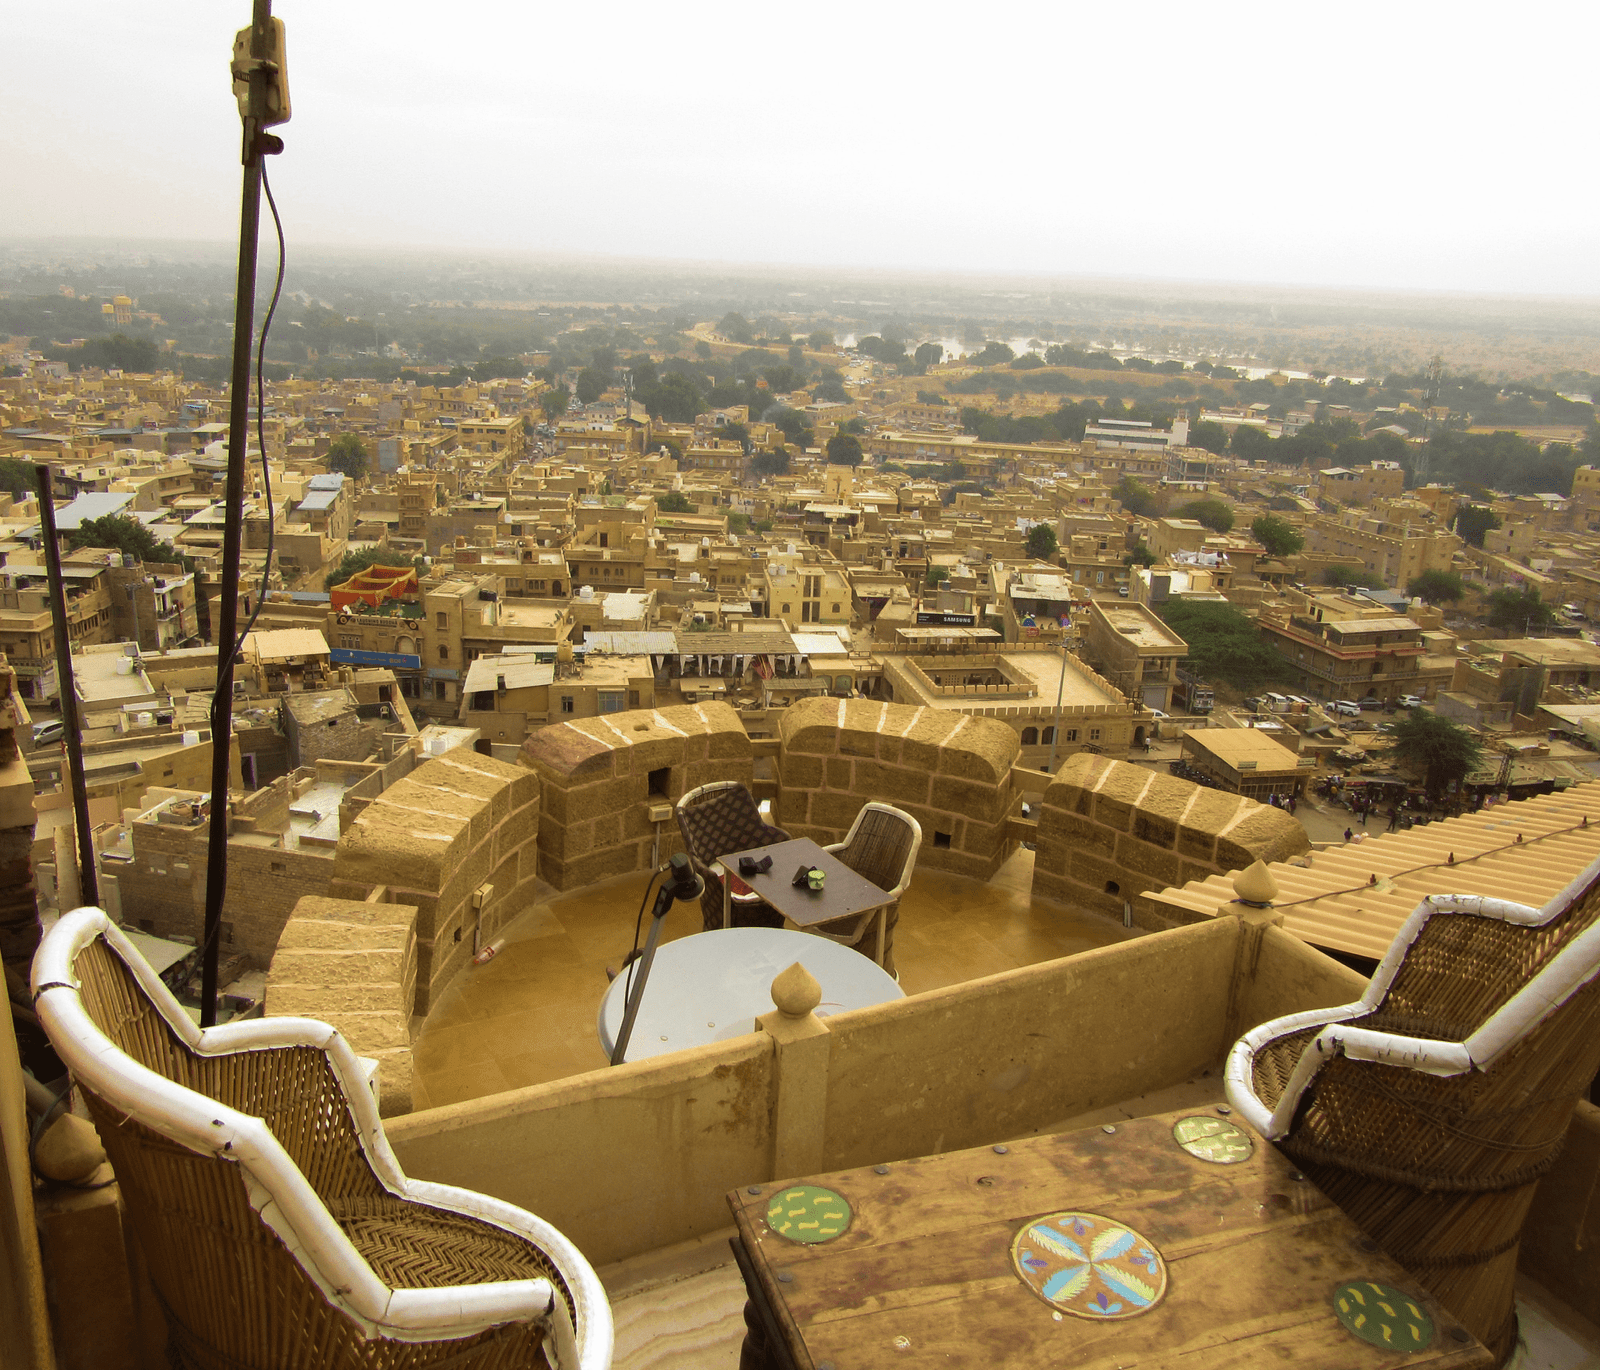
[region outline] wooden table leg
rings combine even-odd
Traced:
[[[723,912],[722,925],[725,930],[731,927],[731,884],[728,871],[720,865],[712,867],[720,873],[719,877],[722,888],[722,898]]]
[[[880,968],[884,968],[884,961],[888,905],[882,905],[878,911],[877,917],[876,948],[875,962]]]

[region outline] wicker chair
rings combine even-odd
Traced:
[[[1542,909],[1475,896],[1431,896],[1412,913],[1357,1003],[1287,1016],[1256,1028],[1234,1046],[1227,1065],[1227,1095],[1241,1115],[1286,1153],[1386,1251],[1415,1274],[1503,1362],[1516,1343],[1514,1281],[1520,1230],[1538,1183],[1563,1144],[1575,1106],[1600,1068],[1600,866],[1598,861]]]
[[[704,929],[708,931],[723,927],[722,880],[711,866],[723,855],[790,840],[787,832],[764,821],[751,791],[738,781],[722,781],[706,784],[684,794],[676,806],[676,816],[687,852],[697,873],[703,878],[702,908]],[[740,892],[737,884],[731,900],[733,926],[781,927],[784,919],[752,892]]]
[[[528,1367],[548,1363],[562,1370],[605,1370],[614,1338],[609,1308],[594,1270],[559,1232],[531,1214],[481,1194],[405,1178],[388,1145],[358,1058],[335,1029],[305,1018],[265,1018],[200,1031],[117,927],[98,909],[80,909],[63,917],[45,937],[33,965],[38,1014],[89,1108],[111,1162],[168,1325],[170,1363],[185,1370],[326,1370],[330,1367]]]
[[[881,968],[894,976],[893,941],[901,897],[911,878],[922,838],[921,826],[914,817],[888,804],[874,801],[862,806],[844,841],[823,848],[851,869],[890,894],[890,902],[886,913]],[[856,948],[873,935],[880,914],[875,909],[851,917],[813,926],[807,931]]]

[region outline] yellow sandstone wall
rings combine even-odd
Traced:
[[[1301,824],[1282,810],[1133,765],[1086,753],[1069,758],[1048,785],[1038,818],[1033,892],[1037,895],[1123,918],[1125,902],[1132,904],[1135,924],[1155,930],[1173,925],[1141,895],[1242,868],[1256,860],[1281,861],[1310,849],[1310,843]]]
[[[573,721],[541,729],[524,741],[520,761],[538,775],[543,798],[538,841],[544,878],[562,892],[647,868],[657,827],[648,818],[651,805],[673,805],[688,791],[713,781],[732,780],[751,785],[753,777],[752,745],[735,710],[724,703],[637,710]],[[674,817],[662,824],[659,859],[663,861],[682,845]],[[659,792],[651,793],[651,776],[666,772]]]
[[[917,865],[987,880],[1007,856],[1006,822],[1015,801],[1010,772],[1021,748],[1016,732],[1000,721],[924,707],[860,700],[810,699],[791,706],[782,716],[776,772],[779,784],[776,821],[794,837],[810,837],[822,844],[841,841],[865,801],[880,800],[902,808],[918,820],[923,834]]]
[[[358,1054],[379,1060],[380,1111],[387,1116],[411,1111],[411,1021],[417,969],[416,908],[408,905],[310,896],[298,901],[280,939],[268,973],[264,1009],[268,1016],[303,1016],[327,1022],[340,1031]]]
[[[538,870],[540,779],[526,769],[458,748],[419,767],[355,815],[338,841],[333,871],[338,890],[386,887],[395,902],[417,908],[414,1012],[425,1015],[450,978],[469,963],[475,940],[489,941],[532,901]]]

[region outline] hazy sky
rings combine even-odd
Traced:
[[[854,4],[540,4],[494,0],[277,0],[287,27],[294,116],[271,172],[292,243],[426,246],[963,271],[1002,270],[1600,296],[1592,73],[1600,10],[1595,4],[1368,3]],[[0,234],[228,239],[238,232],[238,128],[226,68],[233,30],[249,22],[248,0],[53,0],[19,3],[0,22],[7,57],[0,89]]]

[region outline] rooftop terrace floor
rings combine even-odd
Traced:
[[[606,1066],[595,1028],[598,1005],[608,986],[606,967],[620,965],[632,944],[635,920],[648,879],[641,873],[562,895],[551,890],[507,928],[505,947],[490,963],[464,971],[445,991],[414,1046],[414,1107],[419,1110],[555,1080]],[[1114,943],[1134,935],[1104,918],[1030,896],[1034,853],[1020,848],[988,883],[923,868],[917,871],[902,902],[893,948],[901,985],[908,995]],[[702,931],[698,902],[678,905],[667,916],[662,938],[670,940]]]

